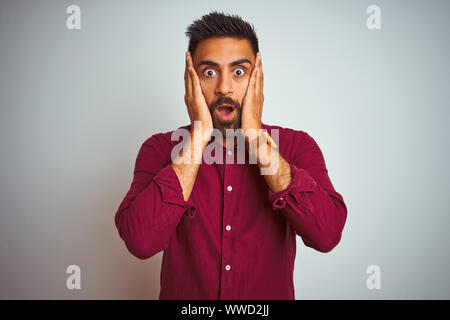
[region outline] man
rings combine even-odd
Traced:
[[[133,181],[115,216],[115,222],[120,235],[130,252],[140,259],[146,259],[163,250],[160,299],[294,299],[293,272],[296,249],[296,235],[300,236],[304,244],[321,252],[329,252],[339,243],[346,218],[347,209],[342,197],[334,188],[329,178],[322,153],[315,141],[306,132],[261,124],[263,101],[263,73],[257,38],[252,26],[239,17],[213,12],[190,24],[186,33],[189,38],[189,50],[186,54],[185,81],[185,101],[191,124],[183,128],[190,134],[181,151],[173,152],[179,143],[172,132],[155,134],[144,142],[137,156]],[[244,137],[246,154],[244,163],[238,161],[239,137]],[[213,144],[214,159],[226,159],[212,163],[203,159],[206,149]],[[230,136],[226,134],[238,129],[244,134]],[[262,170],[269,167],[276,168],[262,175]],[[288,109],[279,106],[281,112],[290,113]],[[274,139],[266,136],[262,130],[267,131]]]

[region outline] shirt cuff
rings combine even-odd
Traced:
[[[317,187],[317,183],[308,171],[302,168],[298,168],[294,165],[290,164],[291,168],[291,172],[292,178],[290,185],[285,189],[278,192],[274,192],[269,189],[269,199],[272,204],[272,208],[275,210],[283,209],[286,205],[286,200],[289,196],[293,195],[298,204],[299,203],[300,193],[305,192],[311,192],[315,191]]]
[[[155,176],[153,181],[160,187],[163,202],[174,204],[187,208],[185,214],[191,218],[195,216],[196,211],[196,207],[194,203],[191,198],[186,201],[184,199],[182,191],[182,187],[176,174],[171,165],[170,164],[165,167]]]

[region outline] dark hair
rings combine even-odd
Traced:
[[[193,56],[197,46],[200,41],[215,37],[231,37],[239,39],[248,39],[255,54],[259,52],[258,40],[253,25],[245,21],[240,16],[226,14],[222,12],[213,11],[206,15],[203,15],[200,19],[196,20],[186,28],[186,36],[189,37],[189,42],[188,49]]]

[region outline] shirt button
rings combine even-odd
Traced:
[[[230,265],[226,265],[225,268],[228,272],[231,268]]]
[[[228,155],[232,155],[232,151],[230,150],[227,151]]]
[[[279,199],[282,201],[285,199],[282,197]]]
[[[230,231],[231,230],[231,226],[229,225],[227,225],[226,228],[227,231]]]
[[[228,191],[232,191],[232,186],[228,186],[227,189]]]

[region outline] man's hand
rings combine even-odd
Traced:
[[[186,64],[184,77],[185,81],[185,94],[184,98],[185,102],[191,122],[191,127],[193,131],[194,127],[194,121],[200,121],[202,125],[202,133],[212,132],[213,127],[211,115],[208,106],[204,97],[202,91],[199,79],[193,65],[193,61],[189,50],[186,54]]]
[[[246,134],[246,139],[254,139],[257,141],[255,150],[258,164],[261,167],[265,167],[274,168],[273,173],[263,175],[269,187],[273,192],[277,192],[286,189],[292,181],[290,166],[274,147],[273,149],[266,141],[259,138],[261,131],[261,125],[262,111],[264,99],[263,90],[263,73],[260,53],[258,53],[255,60],[255,66],[250,77],[246,95],[244,98],[242,109],[242,128]],[[252,137],[250,132],[246,130],[253,130],[257,137]]]
[[[173,161],[171,165],[175,172],[179,180],[182,190],[184,200],[187,201],[191,194],[202,157],[203,151],[212,133],[213,129],[212,119],[209,110],[208,106],[202,92],[199,79],[195,70],[190,52],[186,52],[186,64],[184,77],[185,81],[185,96],[184,98],[191,122],[191,138],[187,145],[182,150],[178,156],[177,161]],[[199,121],[201,125],[200,129],[197,125]]]
[[[262,69],[261,56],[258,51],[255,61],[255,65],[250,76],[249,83],[247,89],[246,94],[243,101],[242,110],[242,119],[241,126],[245,133],[249,129],[254,129],[258,135],[261,125],[261,121],[263,104],[264,100],[263,89],[263,73]]]

